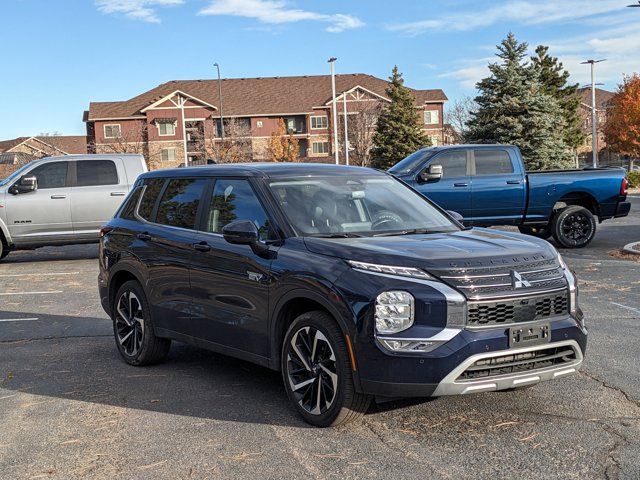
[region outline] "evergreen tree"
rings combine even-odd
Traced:
[[[377,121],[376,131],[373,137],[373,146],[371,152],[372,159],[371,164],[374,168],[387,169],[410,154],[425,146],[431,145],[430,139],[426,136],[421,127],[419,111],[415,106],[415,98],[411,91],[406,87],[397,66],[393,68],[390,83],[386,91],[387,96],[391,101],[383,110]]]
[[[480,81],[477,85],[480,94],[475,98],[478,108],[473,112],[469,125],[469,141],[479,143],[504,143],[517,145],[522,152],[527,169],[532,170],[569,167],[571,163],[571,155],[563,137],[565,122],[562,109],[555,97],[545,91],[537,74],[525,60],[528,45],[517,41],[511,33],[499,44],[497,56],[503,61],[489,65],[490,76]]]
[[[562,109],[565,122],[563,134],[565,143],[573,149],[577,149],[584,141],[585,136],[582,130],[582,119],[580,113],[580,106],[581,100],[577,92],[579,84],[567,84],[570,74],[556,58],[548,55],[548,46],[539,45],[535,51],[535,55],[531,57],[531,66],[540,81],[545,92],[555,97]]]

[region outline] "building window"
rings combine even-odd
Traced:
[[[313,142],[312,145],[312,152],[315,154],[328,154],[329,152],[329,142],[327,141],[323,141],[321,142]]]
[[[314,129],[326,129],[328,126],[328,118],[325,116],[311,116],[311,128]]]
[[[161,157],[163,162],[172,162],[176,160],[176,150],[175,148],[171,148],[169,149],[163,149],[161,152]]]
[[[439,142],[439,137],[436,135],[432,135],[428,138],[430,138],[432,146],[438,146]]]
[[[439,112],[436,110],[425,110],[424,113],[424,123],[427,124],[438,124],[439,122]]]
[[[256,122],[257,128],[262,128],[263,126],[263,121],[259,120]]]
[[[120,138],[121,136],[121,126],[118,124],[112,124],[108,125],[104,125],[104,137],[107,138]]]
[[[156,125],[157,125],[160,136],[174,136],[176,129],[176,122],[171,120],[163,120],[161,121],[156,121]]]

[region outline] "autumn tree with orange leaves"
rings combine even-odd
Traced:
[[[623,83],[618,86],[618,89],[612,100],[612,107],[608,115],[605,130],[607,145],[619,153],[636,157],[640,157],[640,75],[636,73],[629,76],[624,76]]]
[[[269,139],[266,151],[267,158],[271,161],[278,162],[299,162],[299,144],[298,139],[294,137],[292,133],[287,133],[286,127],[283,119],[279,119],[278,124],[278,130],[272,134]]]

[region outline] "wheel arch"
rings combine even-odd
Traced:
[[[319,310],[324,311],[333,317],[344,335],[349,337],[348,343],[352,342],[355,325],[353,321],[349,321],[349,310],[346,304],[335,291],[324,292],[323,294],[302,288],[298,288],[289,291],[279,299],[272,311],[270,326],[270,367],[276,370],[280,370],[280,358],[282,341],[291,322],[300,315],[307,312]]]
[[[598,202],[594,196],[590,193],[585,191],[575,191],[566,193],[554,204],[553,211],[556,212],[561,209],[571,205],[575,205],[584,207],[594,215],[600,217],[600,207]]]
[[[144,290],[144,282],[142,281],[143,275],[134,267],[130,265],[122,265],[117,267],[115,271],[111,275],[109,279],[108,288],[109,307],[111,308],[113,304],[117,290],[126,282],[130,280],[138,281]]]

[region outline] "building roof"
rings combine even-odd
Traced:
[[[596,100],[596,109],[606,109],[610,107],[612,99],[615,93],[599,88],[595,88]],[[577,91],[581,98],[582,104],[590,108],[592,104],[591,97],[591,87],[586,87],[578,89]]]
[[[31,137],[19,137],[12,139],[8,140],[0,141],[0,153],[7,152],[12,148],[20,144],[26,140],[30,138]]]
[[[311,112],[313,107],[324,106],[331,98],[331,77],[327,75],[311,76],[269,77],[222,79],[223,115],[235,116],[268,115],[303,113]],[[117,102],[91,102],[86,120],[125,118],[143,115],[141,109],[175,92],[179,91],[219,108],[218,80],[178,80],[165,83],[128,100]],[[367,74],[345,74],[336,76],[336,90],[337,94],[359,86],[386,98],[387,81]],[[417,104],[446,101],[447,97],[441,89],[425,90],[410,90],[415,94]]]
[[[33,146],[40,149],[44,147],[48,146],[61,153],[72,154],[76,154],[87,153],[87,140],[86,136],[34,136],[32,137],[18,137],[10,140],[0,141],[0,153],[5,152],[9,152],[14,148],[21,144],[25,143],[29,146]]]

